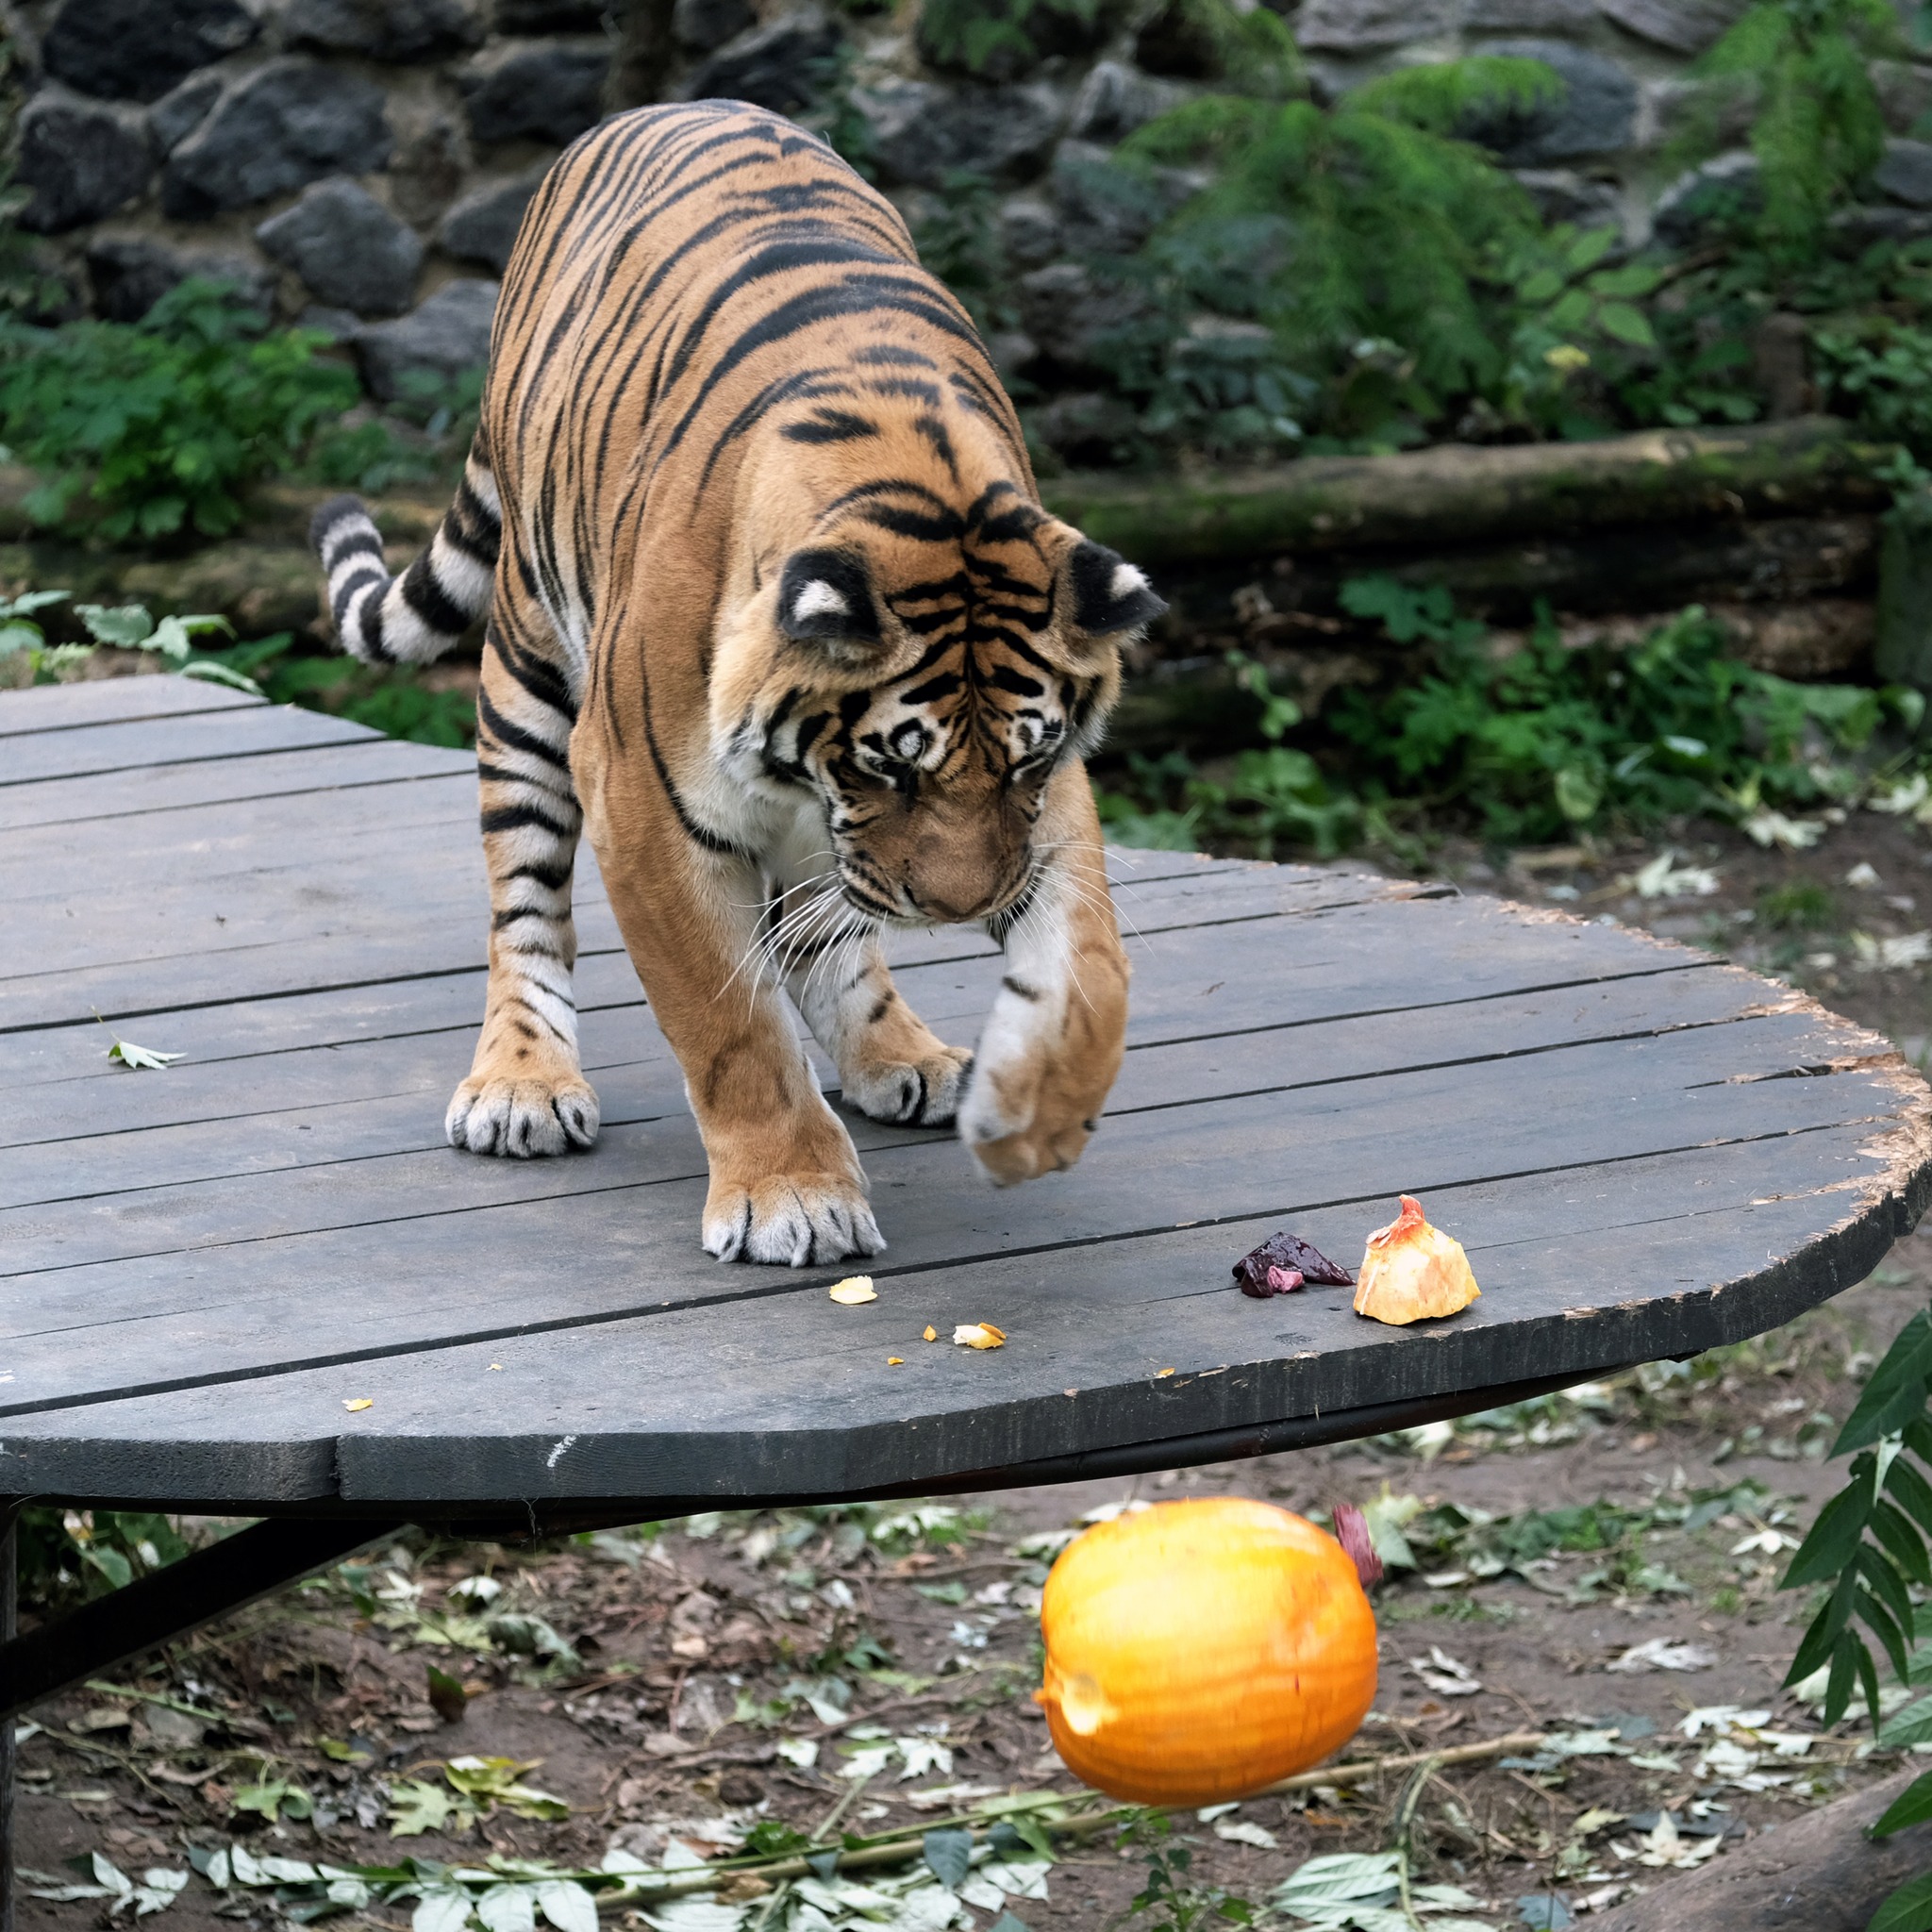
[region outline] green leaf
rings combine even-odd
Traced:
[[[1865,1932],[1932,1932],[1932,1874],[1924,1874],[1910,1880],[1889,1895],[1867,1924]]]
[[[1898,1676],[1902,1679],[1906,1676],[1907,1652],[1901,1630],[1889,1607],[1878,1596],[1861,1590],[1857,1594],[1856,1605],[1857,1613],[1878,1637]]]
[[[442,1830],[458,1807],[458,1801],[441,1787],[414,1779],[401,1779],[391,1785],[388,1812],[392,1839]]]
[[[1564,287],[1564,276],[1554,269],[1544,268],[1533,273],[1519,285],[1517,292],[1520,300],[1529,305],[1540,306],[1552,300]]]
[[[1932,1772],[1927,1772],[1916,1779],[1890,1806],[1869,1831],[1874,1839],[1885,1838],[1899,1830],[1932,1818]]]
[[[1614,339],[1628,345],[1647,348],[1656,346],[1656,338],[1648,320],[1641,311],[1627,303],[1612,301],[1602,305],[1597,311],[1596,319],[1598,326]]]
[[[1823,1715],[1827,1727],[1841,1720],[1849,1704],[1857,1665],[1866,1655],[1862,1641],[1847,1629],[1840,1633],[1833,1648]]]
[[[1581,273],[1593,267],[1611,248],[1618,239],[1617,230],[1608,225],[1585,230],[1571,242],[1566,252],[1572,272]]]
[[[1905,1325],[1872,1374],[1853,1411],[1840,1431],[1832,1451],[1834,1456],[1863,1448],[1881,1438],[1907,1428],[1910,1420],[1924,1418],[1926,1380],[1932,1374],[1932,1310],[1921,1310]],[[1914,1443],[1914,1453],[1924,1454]]]
[[[959,1828],[939,1828],[925,1832],[923,1839],[924,1862],[942,1885],[956,1892],[965,1882],[970,1871],[974,1841],[971,1830]]]
[[[411,1932],[462,1932],[471,1913],[471,1898],[467,1891],[458,1888],[445,1887],[423,1890],[411,1917]]]
[[[266,695],[258,682],[240,672],[212,658],[194,658],[181,666],[178,675],[188,678],[206,681],[260,697]]]
[[[1916,1531],[1907,1518],[1892,1504],[1881,1497],[1875,1504],[1868,1527],[1898,1568],[1914,1580],[1924,1585],[1932,1586],[1932,1560],[1928,1560],[1924,1538]]]
[[[558,1932],[598,1932],[598,1921],[594,1897],[584,1886],[570,1880],[547,1880],[537,1887],[537,1904],[542,1915]]]
[[[122,648],[138,648],[144,644],[155,629],[153,619],[144,607],[134,605],[116,607],[83,604],[75,607],[75,612],[91,635],[100,643]]]
[[[1895,1458],[1888,1471],[1884,1487],[1908,1513],[1921,1535],[1932,1535],[1932,1487],[1902,1455]]]
[[[1879,1731],[1879,1741],[1889,1748],[1904,1749],[1924,1742],[1932,1741],[1932,1696],[1922,1698],[1895,1712],[1885,1721]]]
[[[165,1052],[144,1048],[135,1043],[116,1039],[106,1054],[110,1060],[134,1070],[163,1070],[171,1064],[186,1057],[184,1052]]]
[[[1847,1485],[1826,1503],[1791,1561],[1779,1588],[1790,1589],[1842,1576],[1853,1560],[1873,1507],[1876,1460],[1866,1453],[1854,1463]]]

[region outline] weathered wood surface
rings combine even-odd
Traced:
[[[478,1517],[1000,1481],[1084,1454],[1186,1457],[1377,1427],[1398,1404],[1480,1408],[1501,1389],[1706,1347],[1770,1327],[1863,1275],[1924,1207],[1932,1174],[1926,1088],[1885,1044],[1780,987],[1640,934],[1336,868],[1278,867],[1155,853],[1116,855],[1117,894],[1136,967],[1128,1058],[1101,1132],[1074,1173],[1005,1193],[986,1189],[951,1138],[852,1122],[891,1248],[872,1266],[880,1300],[854,1310],[827,1301],[831,1271],[719,1267],[696,1244],[705,1166],[675,1062],[652,1024],[588,859],[579,891],[584,1055],[607,1124],[592,1155],[530,1164],[479,1160],[443,1145],[440,1119],[480,1016],[486,907],[470,760],[160,677],[0,697],[0,1494]],[[1257,1304],[1231,1290],[1232,1260],[1284,1223],[1350,1263],[1405,1189],[1468,1244],[1485,1296],[1455,1321],[1400,1332],[1357,1320],[1336,1291]],[[970,1042],[997,983],[997,952],[973,930],[906,935],[896,947],[900,985],[944,1035]],[[94,1008],[128,1038],[188,1057],[159,1074],[111,1068]],[[984,1319],[1011,1338],[986,1355],[918,1338]]]

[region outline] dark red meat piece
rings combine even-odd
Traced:
[[[1260,1299],[1297,1289],[1305,1281],[1315,1285],[1342,1287],[1354,1285],[1354,1277],[1300,1238],[1286,1231],[1274,1234],[1234,1266],[1233,1276],[1244,1294]],[[1271,1283],[1271,1271],[1298,1277],[1284,1287]]]

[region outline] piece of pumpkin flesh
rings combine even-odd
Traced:
[[[1397,1221],[1369,1236],[1353,1305],[1356,1313],[1395,1325],[1455,1314],[1481,1295],[1461,1244],[1428,1223],[1419,1201],[1404,1194]]]

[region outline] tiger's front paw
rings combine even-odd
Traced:
[[[975,1078],[960,1114],[960,1134],[975,1159],[997,1186],[1008,1186],[1074,1166],[1095,1128],[1109,1081],[1090,1091],[1089,1083],[1069,1085],[1016,1070],[1001,1080],[983,1073]]]
[[[722,1261],[745,1260],[800,1267],[878,1254],[886,1248],[861,1184],[841,1173],[810,1171],[741,1182],[712,1174],[702,1226],[704,1248]]]
[[[578,1075],[508,1077],[473,1074],[458,1087],[446,1112],[445,1132],[452,1146],[475,1153],[525,1158],[590,1148],[598,1137],[601,1110],[595,1091]]]
[[[935,1051],[914,1061],[884,1061],[841,1074],[843,1096],[873,1121],[912,1126],[936,1127],[953,1124],[974,1056],[968,1050],[935,1044]]]

